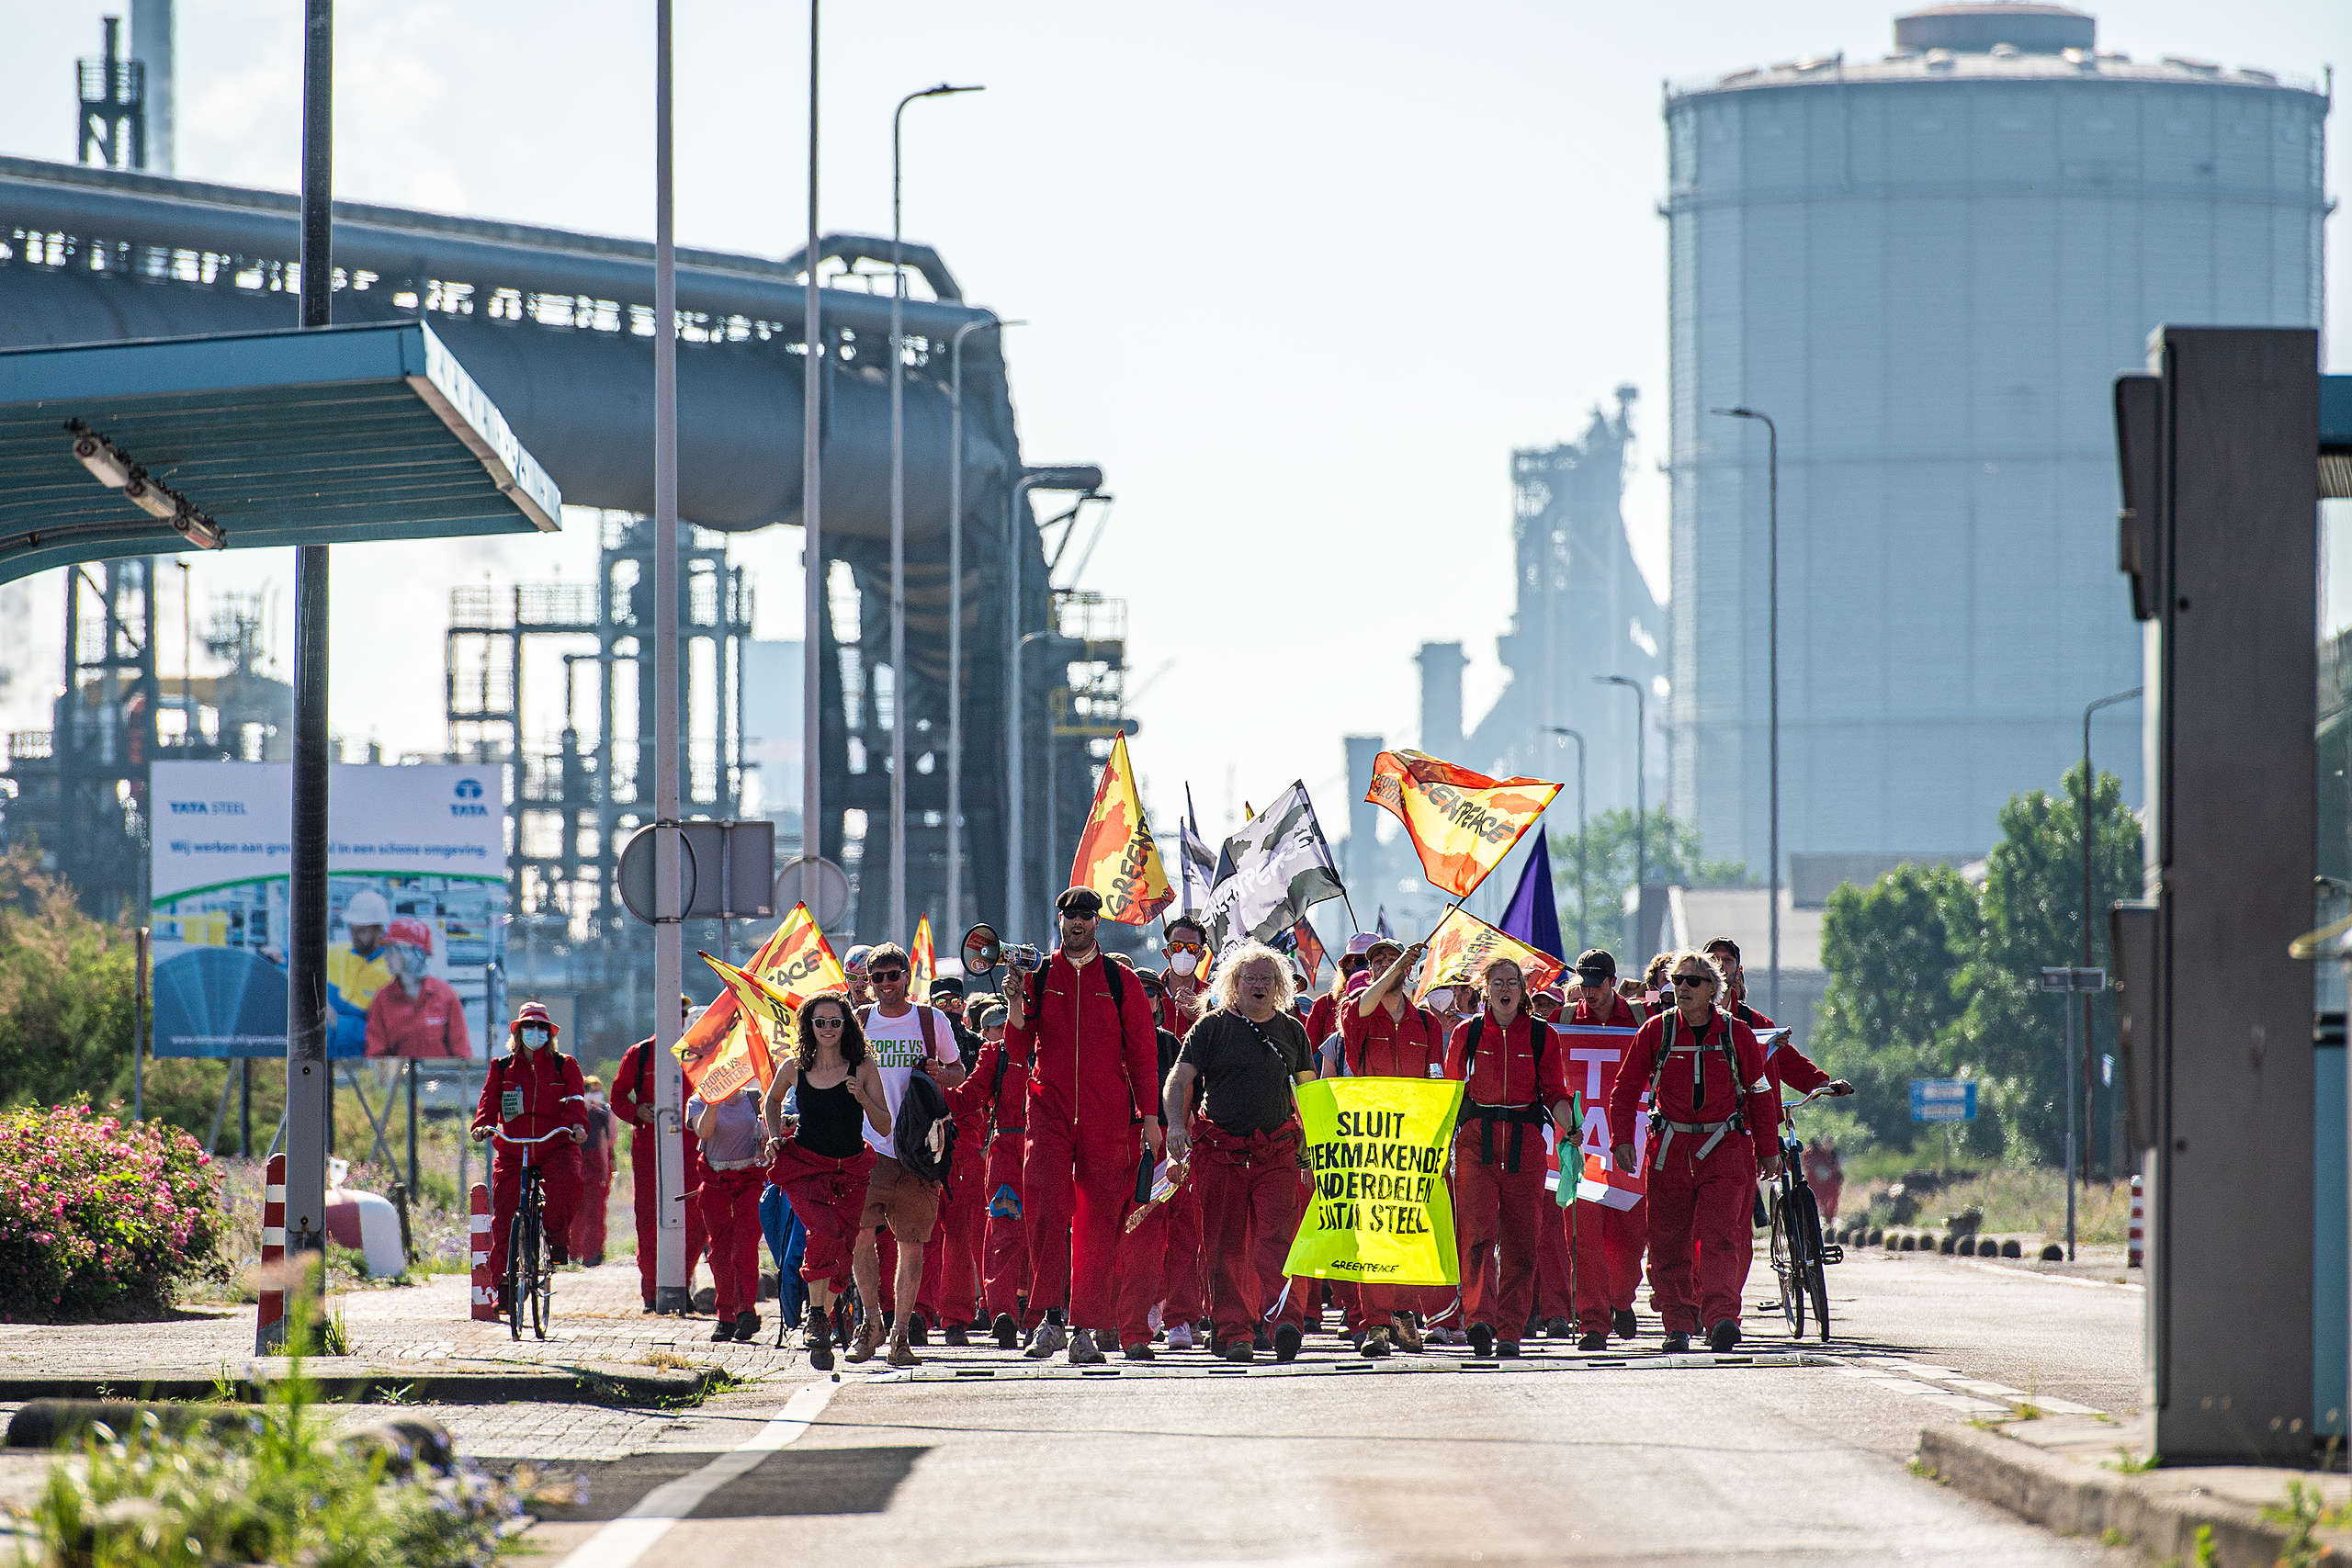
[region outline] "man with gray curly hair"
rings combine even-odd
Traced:
[[[1203,1253],[1209,1265],[1213,1350],[1224,1359],[1245,1363],[1254,1360],[1254,1341],[1298,1224],[1304,1199],[1299,1162],[1303,1136],[1292,1089],[1315,1077],[1306,1028],[1290,1013],[1294,981],[1281,954],[1252,942],[1224,956],[1215,983],[1215,1008],[1192,1029],[1163,1090],[1170,1161],[1192,1158],[1203,1212]],[[1294,1289],[1285,1301],[1271,1341],[1277,1360],[1292,1360],[1302,1340],[1306,1292]],[[1201,1113],[1190,1118],[1196,1085],[1204,1091]]]

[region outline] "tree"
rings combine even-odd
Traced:
[[[1563,887],[1559,912],[1564,935],[1578,930],[1580,915],[1589,942],[1613,947],[1624,922],[1623,903],[1638,869],[1634,811],[1621,807],[1590,818],[1582,834],[1584,889],[1589,904],[1580,905],[1578,894],[1579,833],[1553,833],[1549,844],[1555,879]],[[1706,859],[1698,830],[1658,807],[1647,812],[1646,871],[1651,884],[1716,887],[1746,885],[1748,880],[1744,863]]]
[[[1811,1042],[1815,1059],[1828,1071],[1857,1085],[1851,1111],[1878,1140],[1902,1145],[1910,1143],[1908,1081],[1915,1077],[1947,1077],[1946,1034],[1965,1010],[1955,986],[1981,920],[1977,891],[1949,866],[1904,864],[1870,887],[1844,885],[1831,894],[1823,926],[1823,961],[1829,978]]]

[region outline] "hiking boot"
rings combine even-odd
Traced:
[[[880,1342],[881,1333],[878,1323],[871,1318],[860,1325],[846,1354],[846,1359],[853,1364],[861,1364],[872,1359]]]
[[[565,1245],[549,1237],[548,1246],[548,1258],[551,1265],[557,1267],[567,1266],[571,1261],[568,1250]]]
[[[1620,1339],[1631,1339],[1636,1337],[1637,1329],[1636,1314],[1630,1308],[1617,1310],[1612,1313],[1611,1321],[1611,1332]]]
[[[1011,1314],[999,1314],[994,1318],[991,1328],[994,1342],[999,1348],[1005,1350],[1013,1350],[1019,1347],[1019,1331],[1017,1323]]]
[[[1156,1360],[1156,1353],[1148,1342],[1137,1342],[1125,1347],[1123,1350],[1123,1358],[1130,1361],[1146,1362]]]
[[[948,1325],[944,1333],[944,1341],[949,1348],[966,1348],[968,1344],[968,1333],[966,1325],[960,1323]]]
[[[1471,1325],[1468,1331],[1468,1341],[1475,1359],[1487,1359],[1492,1357],[1496,1340],[1495,1332],[1491,1325],[1482,1323],[1477,1323]]]
[[[805,1343],[811,1370],[829,1372],[835,1364],[828,1315],[821,1311],[811,1314]]]
[[[1521,1343],[1517,1341],[1501,1341],[1497,1344],[1494,1354],[1498,1359],[1520,1359],[1521,1355]]]
[[[1262,1324],[1254,1327],[1252,1335],[1252,1348],[1254,1351],[1261,1353],[1270,1352],[1274,1347],[1267,1330]]]
[[[1690,1335],[1686,1332],[1671,1332],[1665,1335],[1661,1347],[1661,1353],[1671,1355],[1687,1354],[1690,1349]]]
[[[915,1354],[910,1341],[911,1336],[907,1331],[894,1332],[889,1339],[887,1363],[893,1368],[910,1368],[922,1366],[923,1360]]]
[[[760,1333],[761,1321],[756,1312],[749,1308],[738,1313],[733,1320],[734,1337],[737,1342],[751,1344]]]
[[[1388,1330],[1388,1337],[1395,1348],[1416,1354],[1424,1348],[1424,1339],[1411,1314],[1407,1313],[1399,1313],[1393,1315]]]
[[[1070,1334],[1067,1354],[1068,1365],[1091,1365],[1102,1363],[1106,1359],[1103,1353],[1095,1344],[1091,1331],[1080,1327]]]
[[[735,1324],[732,1318],[720,1318],[715,1324],[709,1338],[714,1342],[729,1342],[735,1337]]]
[[[1069,1344],[1069,1338],[1064,1325],[1049,1320],[1039,1325],[1033,1334],[1024,1354],[1027,1359],[1044,1359],[1063,1349]]]
[[[1365,1359],[1385,1359],[1390,1353],[1391,1349],[1388,1329],[1376,1326],[1364,1331],[1358,1338],[1357,1353]]]
[[[1577,1348],[1581,1352],[1601,1351],[1607,1349],[1609,1343],[1609,1337],[1606,1333],[1595,1332],[1582,1335],[1577,1341]]]
[[[1253,1362],[1255,1352],[1250,1341],[1237,1338],[1216,1348],[1216,1354],[1225,1361],[1247,1364]]]
[[[925,1318],[918,1314],[910,1317],[905,1333],[911,1346],[917,1348],[928,1348],[928,1327]]]
[[[1708,1330],[1707,1341],[1711,1349],[1717,1353],[1727,1353],[1736,1348],[1741,1339],[1741,1330],[1736,1320],[1727,1318],[1718,1322]]]
[[[1297,1325],[1285,1323],[1275,1329],[1272,1338],[1273,1352],[1277,1362],[1290,1362],[1295,1359],[1303,1339],[1303,1332]]]
[[[1167,1344],[1170,1350],[1188,1350],[1195,1347],[1195,1338],[1190,1323],[1179,1323],[1168,1330]]]
[[[1544,1337],[1550,1339],[1566,1339],[1571,1337],[1574,1332],[1570,1325],[1564,1317],[1555,1316],[1545,1320],[1544,1325]]]
[[[656,1310],[654,1299],[649,1295],[642,1299],[642,1311],[647,1314],[653,1314]]]

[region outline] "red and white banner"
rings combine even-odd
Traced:
[[[1566,1088],[1583,1097],[1585,1117],[1581,1145],[1583,1159],[1577,1199],[1627,1211],[1641,1201],[1646,1186],[1643,1173],[1615,1170],[1610,1157],[1613,1143],[1628,1142],[1639,1148],[1645,1144],[1637,1127],[1619,1130],[1609,1125],[1609,1102],[1619,1067],[1636,1031],[1628,1028],[1568,1025],[1555,1028],[1554,1047],[1566,1052],[1562,1066]]]

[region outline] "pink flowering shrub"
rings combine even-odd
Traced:
[[[157,1315],[170,1306],[175,1283],[208,1268],[221,1228],[218,1174],[196,1139],[176,1129],[152,1123],[128,1125],[77,1103],[53,1109],[24,1108],[0,1114],[0,1321],[124,1319]]]

